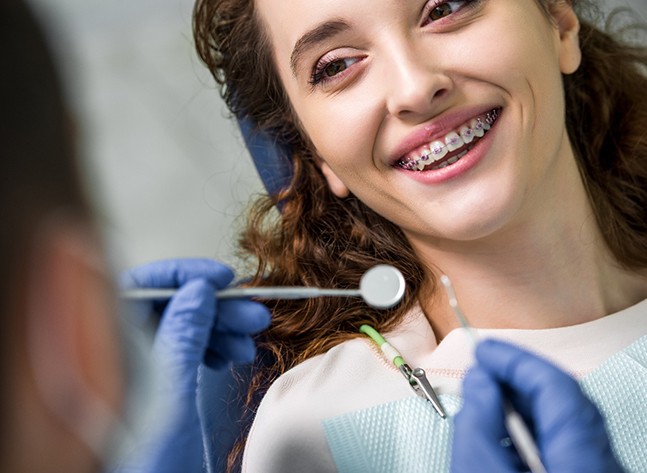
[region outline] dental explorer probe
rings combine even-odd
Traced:
[[[526,464],[532,473],[548,473],[541,460],[538,448],[528,427],[521,416],[512,405],[509,399],[504,398],[503,402],[504,414],[504,421],[512,442],[521,458]],[[452,283],[448,276],[442,275],[440,279],[446,291],[449,301],[449,303],[462,327],[466,330],[472,341],[475,349],[478,342],[478,337],[476,332],[468,322],[465,315],[458,304],[457,298]]]
[[[369,306],[379,309],[388,309],[398,304],[404,295],[406,284],[403,276],[399,270],[389,265],[376,265],[365,272],[361,277],[359,289],[326,289],[314,287],[248,287],[244,288],[236,287],[219,290],[214,293],[218,299],[246,298],[273,299],[301,299],[317,297],[361,297]],[[171,298],[178,290],[173,288],[138,288],[121,291],[121,297],[130,300],[150,300]]]

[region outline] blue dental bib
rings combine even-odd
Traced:
[[[323,421],[326,437],[339,473],[353,473],[363,471],[375,473],[409,473],[448,472],[450,467],[451,443],[454,415],[460,410],[461,397],[441,394],[440,399],[447,411],[449,418],[443,421],[426,401],[416,396],[353,412]],[[598,407],[605,418],[613,449],[619,462],[628,473],[646,473],[647,467],[647,335],[611,357],[579,382],[583,390]]]

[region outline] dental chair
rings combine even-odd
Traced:
[[[240,421],[251,371],[249,366],[234,366],[231,370],[217,371],[202,367],[200,371],[198,385],[198,407],[202,421],[203,435],[205,451],[205,464],[202,470],[211,473],[226,472],[227,456],[245,426]],[[270,195],[274,195],[289,184],[292,173],[292,168],[288,148],[265,134],[255,131],[253,123],[247,119],[240,119],[239,125],[245,143],[250,153],[262,182]]]

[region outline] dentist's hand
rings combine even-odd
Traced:
[[[251,335],[266,329],[270,321],[270,313],[263,304],[243,299],[232,299],[217,301],[214,292],[225,287],[233,280],[233,272],[226,266],[210,259],[181,259],[155,262],[132,269],[121,275],[120,284],[121,288],[180,288],[168,303],[154,303],[152,308],[160,313],[161,319],[155,342],[155,351],[169,354],[179,364],[196,368],[202,360],[210,368],[222,368],[230,362],[252,362],[256,351]]]
[[[201,362],[212,368],[224,368],[232,362],[252,362],[256,352],[252,335],[266,328],[270,321],[270,312],[263,304],[243,299],[232,299],[217,301],[214,292],[225,287],[233,280],[234,274],[228,267],[210,259],[183,259],[156,262],[132,269],[120,275],[121,288],[179,288],[169,301],[150,302],[148,309],[157,312],[161,317],[155,337],[153,352],[166,382],[167,395],[177,411],[176,421],[152,448],[145,472],[165,473],[194,472],[202,471],[203,455],[203,443],[196,398],[198,371]]]
[[[486,339],[478,345],[476,352],[476,364],[466,377],[463,386],[464,406],[455,419],[451,472],[456,473],[481,472],[515,473],[527,471],[513,447],[503,447],[501,441],[509,436],[504,425],[503,396],[508,397],[526,420],[534,433],[543,463],[549,473],[618,473],[622,471],[613,455],[602,417],[596,407],[585,397],[576,381],[553,365],[536,356],[507,343]]]

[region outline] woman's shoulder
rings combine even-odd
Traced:
[[[323,421],[353,411],[410,394],[399,372],[390,366],[368,339],[356,338],[339,344],[328,351],[305,361],[283,374],[274,382],[261,402],[246,444],[244,463],[244,471],[289,472],[294,471],[327,472],[336,470],[327,445]]]
[[[393,375],[401,376],[387,362],[370,340],[363,338],[355,338],[344,342],[332,348],[325,353],[306,360],[283,374],[271,385],[260,406],[257,417],[263,415],[266,410],[274,412],[300,412],[306,418],[316,406],[316,418],[335,416],[356,405],[361,397],[361,405],[365,405],[368,400],[363,397],[364,389],[359,388],[371,384],[380,384]]]

